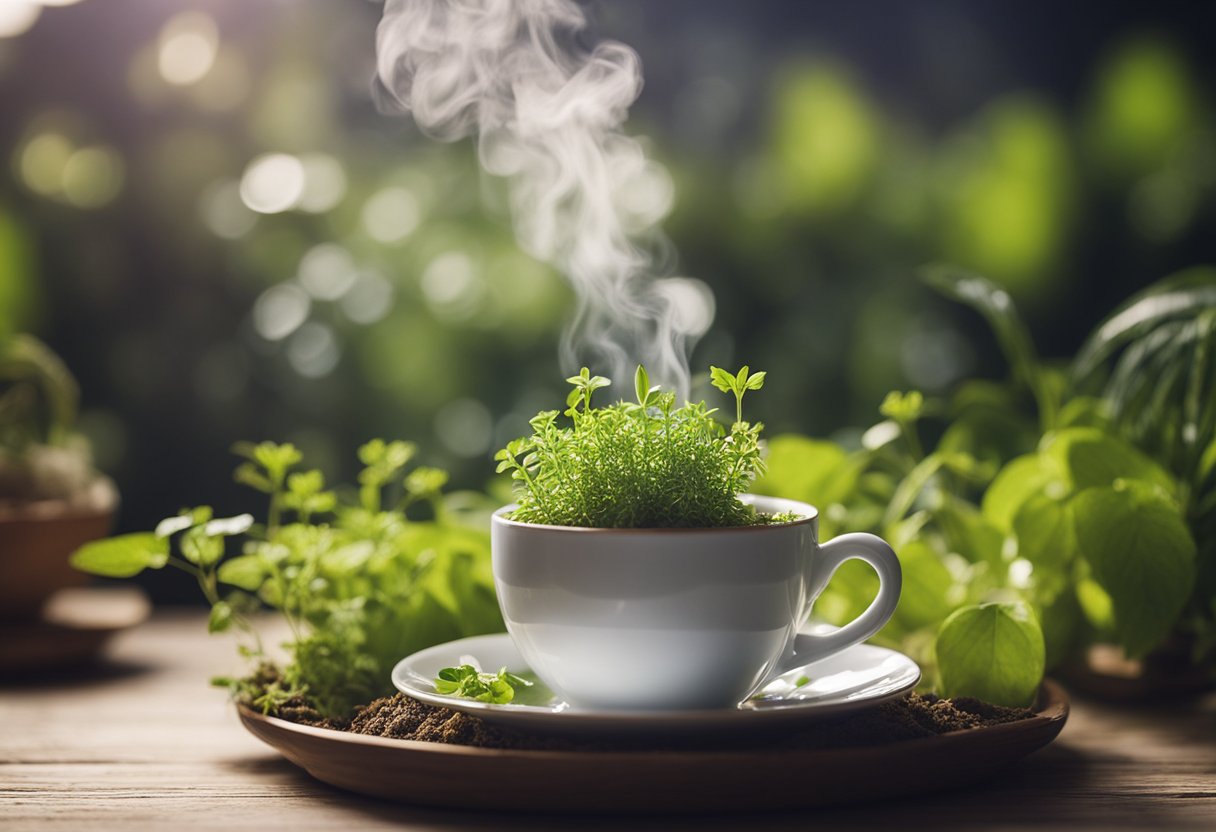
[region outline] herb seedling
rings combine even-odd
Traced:
[[[591,394],[610,385],[609,380],[585,369],[567,380],[573,388],[567,398],[566,425],[560,424],[558,410],[543,411],[530,421],[533,435],[514,440],[496,454],[499,473],[509,472],[516,487],[518,506],[511,518],[525,522],[553,525],[610,528],[697,527],[737,526],[793,519],[760,515],[738,499],[764,467],[759,440],[763,424],[743,421],[742,402],[745,392],[763,387],[765,372],[750,374],[747,366],[735,374],[711,367],[714,386],[736,397],[736,420],[727,428],[714,415],[718,412],[703,402],[689,402],[677,408],[675,394],[650,383],[646,369],[639,365],[634,380],[636,401],[593,407]]]
[[[389,669],[403,656],[441,641],[503,629],[490,575],[488,535],[461,522],[441,497],[447,473],[422,466],[407,470],[416,450],[410,443],[375,440],[359,448],[359,487],[350,500],[327,488],[321,471],[293,471],[303,458],[295,446],[266,442],[236,446],[243,459],[235,478],[267,496],[266,523],[258,525],[251,514],[216,520],[209,506],[188,509],[161,522],[154,533],[129,534],[83,546],[71,559],[78,569],[111,577],[126,577],[168,565],[194,576],[211,607],[210,632],[236,629],[247,636],[240,652],[256,663],[252,676],[217,680],[242,700],[271,714],[286,703],[303,701],[326,717],[348,717],[354,707],[391,692]],[[279,669],[270,667],[251,614],[263,606],[280,611],[289,628],[288,661]],[[425,507],[430,520],[408,520],[404,510]]]
[[[461,697],[494,704],[508,704],[515,698],[516,688],[527,688],[533,686],[532,682],[502,668],[495,674],[481,672],[470,663],[459,666],[440,669],[434,684],[436,691],[441,694]]]

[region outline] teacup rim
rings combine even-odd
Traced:
[[[795,520],[772,524],[737,526],[707,527],[667,527],[621,528],[553,525],[533,523],[511,519],[505,515],[519,507],[517,502],[505,505],[492,512],[492,522],[510,527],[561,532],[633,535],[645,534],[652,535],[675,535],[714,534],[734,532],[762,532],[768,530],[788,529],[799,525],[816,523],[819,515],[818,508],[811,504],[786,498],[746,493],[739,495],[742,501],[751,505],[761,502],[776,502],[789,507],[781,510],[795,511],[804,515]]]

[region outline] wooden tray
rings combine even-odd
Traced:
[[[240,708],[240,719],[248,730],[319,780],[345,790],[412,804],[441,807],[539,812],[575,811],[600,813],[761,811],[843,804],[936,790],[978,781],[1051,742],[1061,731],[1070,710],[1066,693],[1048,680],[1041,690],[1035,717],[1018,722],[879,746],[838,750],[778,751],[745,750],[715,751],[588,752],[500,750],[371,737],[303,726]]]

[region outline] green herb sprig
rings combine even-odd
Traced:
[[[482,673],[473,665],[465,664],[457,667],[441,668],[434,682],[435,689],[440,694],[456,696],[494,704],[508,704],[515,698],[517,688],[528,688],[532,686],[532,682],[502,668],[496,673]]]
[[[511,518],[537,524],[609,528],[695,527],[741,526],[774,521],[740,501],[739,496],[764,469],[760,441],[763,424],[743,421],[742,401],[745,392],[763,387],[765,372],[750,373],[748,366],[733,374],[712,366],[713,385],[736,397],[736,419],[728,428],[716,418],[717,410],[699,401],[676,406],[676,394],[651,384],[645,367],[639,366],[634,377],[636,402],[621,401],[601,407],[592,406],[592,393],[610,385],[610,381],[585,369],[567,380],[572,386],[564,413],[544,410],[530,421],[534,434],[514,440],[496,454],[499,473],[509,473],[514,481],[518,506]]]

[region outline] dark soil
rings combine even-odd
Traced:
[[[791,734],[767,734],[730,740],[695,738],[659,743],[636,740],[587,743],[549,735],[528,733],[495,726],[470,715],[422,703],[399,693],[364,706],[348,724],[324,719],[304,703],[291,703],[279,711],[279,717],[302,723],[379,737],[494,748],[565,750],[617,750],[685,746],[732,748],[753,747],[796,749],[831,749],[882,745],[1018,721],[1034,716],[1032,710],[1001,707],[970,698],[942,699],[935,696],[916,694],[834,720],[815,723],[813,727]]]

